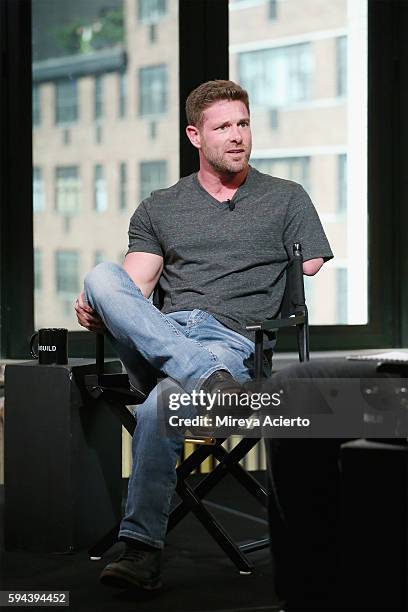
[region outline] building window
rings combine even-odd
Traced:
[[[337,81],[337,96],[345,96],[347,93],[347,36],[343,36],[336,39],[336,59]]]
[[[279,129],[279,109],[270,107],[268,111],[268,122],[270,129],[275,131]]]
[[[120,118],[124,118],[126,116],[127,88],[127,77],[126,73],[121,73],[118,75],[119,93],[119,102],[118,106],[119,110],[118,114]]]
[[[34,85],[32,91],[32,122],[34,127],[39,126],[41,122],[41,116],[40,93],[40,89],[38,85]]]
[[[96,121],[102,119],[103,115],[103,75],[96,75],[94,82],[94,118]]]
[[[107,192],[107,188],[102,165],[95,165],[94,178],[94,208],[96,212],[101,213],[107,210],[108,204]]]
[[[268,19],[272,21],[277,19],[277,0],[268,0]]]
[[[40,291],[42,288],[42,253],[40,249],[36,248],[34,250],[34,287],[35,291]]]
[[[270,175],[294,181],[302,185],[307,192],[311,192],[310,169],[310,157],[291,157],[289,158],[251,158],[251,165],[262,172]]]
[[[151,140],[155,140],[157,136],[157,122],[155,121],[151,121],[149,124],[149,137]]]
[[[102,125],[98,123],[95,126],[95,140],[96,144],[101,144],[103,139],[103,134]]]
[[[276,108],[311,99],[312,91],[313,63],[312,49],[310,43],[303,43],[289,46],[239,53],[238,60],[239,82],[248,91],[252,106],[271,108]]]
[[[150,162],[140,162],[140,199],[142,200],[149,196],[153,191],[167,186],[167,161],[154,161]]]
[[[125,162],[121,162],[119,168],[119,209],[124,211],[127,207],[127,167]]]
[[[64,129],[62,133],[62,140],[64,145],[69,145],[71,142],[71,133],[70,129]]]
[[[56,167],[56,184],[55,207],[58,212],[66,216],[70,216],[79,212],[80,208],[80,191],[81,193],[79,174],[77,166]]]
[[[55,120],[57,124],[60,124],[76,122],[78,118],[78,92],[77,81],[74,79],[58,80],[55,85]]]
[[[166,0],[138,0],[138,18],[140,22],[145,23],[153,23],[158,21],[165,15],[166,11]]]
[[[45,206],[44,199],[44,184],[40,167],[34,167],[33,170],[33,212],[39,212],[43,210]]]
[[[79,272],[79,253],[75,251],[56,251],[56,286],[58,295],[63,298],[70,300],[79,293],[80,289]]]
[[[338,192],[337,213],[346,213],[347,209],[347,158],[346,154],[342,154],[338,156]]]
[[[157,24],[155,23],[151,23],[149,26],[149,42],[151,43],[155,43],[157,40]]]
[[[96,266],[104,261],[105,261],[104,254],[102,250],[96,250],[94,254],[94,266]]]
[[[337,324],[348,324],[347,307],[347,268],[336,268],[337,293],[336,291],[337,299]]]
[[[140,115],[145,116],[157,115],[165,113],[167,109],[167,69],[165,65],[147,67],[139,69],[139,111]]]

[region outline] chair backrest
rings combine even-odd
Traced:
[[[284,294],[281,307],[281,318],[287,318],[295,314],[299,314],[304,313],[306,309],[303,274],[303,257],[300,243],[294,243],[292,256],[287,265],[286,270],[286,282]]]

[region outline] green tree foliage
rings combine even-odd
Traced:
[[[80,20],[77,20],[66,26],[54,30],[54,35],[57,43],[59,47],[65,50],[69,55],[79,53],[80,51],[81,37],[80,32],[82,25]]]
[[[92,38],[92,45],[95,50],[116,45],[122,43],[124,38],[124,26],[123,13],[122,9],[108,10],[103,17],[102,15],[99,21],[101,28],[96,30]]]
[[[89,53],[98,50],[115,46],[123,42],[124,38],[124,30],[123,9],[106,9],[102,10],[97,20],[85,23],[77,19],[73,22],[54,31],[57,44],[69,54]]]

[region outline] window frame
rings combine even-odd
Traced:
[[[127,115],[127,99],[128,79],[128,75],[122,71],[118,73],[118,86],[117,90],[118,100],[118,104],[117,115],[119,119],[124,119]]]
[[[118,172],[118,193],[119,211],[122,212],[126,211],[128,208],[128,161],[123,161],[119,163]]]
[[[158,189],[167,184],[168,165],[166,160],[156,159],[158,160],[141,160],[139,163],[139,186],[140,190],[139,197],[140,202],[149,196],[153,190]],[[152,190],[152,173],[163,174],[165,178],[161,181],[157,181]],[[150,173],[148,181],[147,179],[146,173]],[[151,185],[146,189],[146,183]]]
[[[270,157],[252,157],[251,160],[253,166],[262,172],[267,174],[269,173],[266,167],[262,168],[263,162],[269,162],[271,165],[279,163],[287,163],[289,171],[284,175],[278,173],[274,176],[284,176],[288,179],[300,183],[309,194],[310,192],[311,166],[311,155],[305,155],[301,156],[285,157],[278,157],[274,158]],[[296,174],[294,170],[295,163],[299,164],[299,168],[301,169],[302,177],[292,175]]]
[[[98,214],[103,214],[107,210],[109,205],[108,196],[108,190],[105,173],[105,169],[104,165],[100,163],[94,164],[93,185],[93,210]]]
[[[62,78],[54,81],[54,124],[61,127],[73,125],[79,121],[79,107],[78,84],[78,80],[75,78]],[[69,102],[74,100],[74,104],[69,105],[66,103],[67,99],[64,93],[62,97],[64,104],[60,105],[61,97],[61,86],[69,85],[70,94],[74,93],[76,95],[70,95]],[[68,118],[62,118],[61,115],[62,111],[66,111],[70,107],[72,116]]]
[[[72,301],[73,296],[75,297],[80,290],[81,281],[79,276],[80,264],[80,254],[77,250],[71,249],[57,249],[54,254],[55,268],[55,286],[57,299],[62,299]],[[65,281],[70,280],[70,276],[75,276],[74,282],[75,286],[75,289],[69,290],[60,289],[60,282],[63,277]],[[63,275],[59,273],[64,269],[69,269],[74,261],[75,275]],[[69,260],[72,255],[71,261]]]
[[[104,75],[101,73],[99,73],[94,76],[94,122],[100,122],[104,117]]]
[[[32,91],[32,122],[33,128],[40,127],[41,123],[41,97],[40,86],[37,84],[33,84]]]
[[[41,248],[34,248],[34,293],[40,293],[43,288],[43,266],[42,264],[43,260],[42,253],[43,253]]]
[[[347,95],[347,48],[348,42],[346,36],[340,36],[335,39],[336,49],[336,93],[337,97],[343,97]]]
[[[241,76],[240,81],[249,93],[251,108],[256,109],[262,109],[269,108],[278,109],[312,100],[312,74],[302,73],[300,67],[302,63],[302,52],[307,56],[307,61],[311,67],[313,62],[312,47],[311,42],[301,42],[293,44],[248,51],[240,51],[237,55],[238,68],[237,73]],[[250,88],[242,77],[245,62],[247,63],[246,72],[253,72],[253,65],[250,71],[248,67],[256,56],[258,60],[254,63],[261,66],[261,74],[256,75],[254,80],[262,88],[268,88],[268,74],[274,74],[267,64],[285,61],[286,65],[284,83],[285,99],[281,101],[273,100],[273,91],[268,91],[267,95],[268,105],[251,94]],[[305,87],[301,83],[306,75],[309,79]],[[292,93],[297,89],[303,89],[302,95]],[[275,79],[271,76],[271,82],[276,83]],[[258,59],[262,57],[262,64]]]
[[[79,213],[81,209],[81,182],[80,167],[77,165],[58,166],[54,167],[54,180],[55,196],[54,200],[55,204],[55,212],[65,217],[72,217]],[[61,200],[66,199],[70,194],[76,205],[72,209],[61,207]],[[72,176],[61,176],[68,173],[67,171],[72,171]]]
[[[167,12],[167,4],[166,0],[155,0],[156,4],[162,3],[164,8],[162,12],[149,11],[149,15],[144,17],[143,13],[143,8],[144,0],[137,0],[137,19],[140,24],[152,25],[157,23],[166,16]],[[147,0],[148,5],[152,5],[152,0]]]
[[[167,64],[161,63],[162,64],[148,65],[144,66],[138,69],[138,115],[143,118],[156,118],[165,115],[168,109],[168,81]],[[148,73],[152,74],[155,70],[157,74],[161,74],[163,78],[160,84],[160,93],[163,98],[160,102],[160,106],[159,110],[154,109],[154,106],[152,98],[152,79],[147,90],[147,92],[143,80]]]
[[[35,165],[37,166],[33,166],[33,210],[34,214],[42,213],[45,209],[45,195],[43,175],[41,166]]]

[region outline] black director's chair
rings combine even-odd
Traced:
[[[197,445],[196,449],[178,465],[176,490],[181,500],[170,513],[167,532],[171,531],[189,512],[193,513],[242,574],[252,573],[253,565],[246,555],[269,546],[269,537],[242,544],[236,543],[221,524],[204,504],[204,498],[227,474],[231,474],[244,488],[250,494],[266,508],[267,502],[267,493],[264,487],[248,472],[240,465],[240,461],[251,451],[260,440],[259,438],[243,438],[231,451],[227,451],[222,445],[226,438],[200,437],[186,437],[186,440]],[[263,371],[263,333],[291,326],[296,326],[300,362],[309,359],[308,316],[305,300],[303,280],[303,260],[300,243],[294,243],[293,248],[293,255],[285,269],[286,277],[285,291],[280,313],[282,318],[262,321],[246,328],[255,332],[254,374],[256,380],[261,380]],[[97,349],[96,356],[97,374],[87,376],[85,381],[88,392],[99,402],[104,402],[116,414],[127,431],[132,435],[137,424],[137,408],[135,418],[126,406],[142,403],[147,395],[131,387],[127,374],[104,374],[104,335],[96,335]],[[89,550],[91,559],[97,559],[116,542],[119,529],[117,525]],[[209,456],[218,461],[218,465],[193,488],[188,481],[188,476],[197,470]]]

